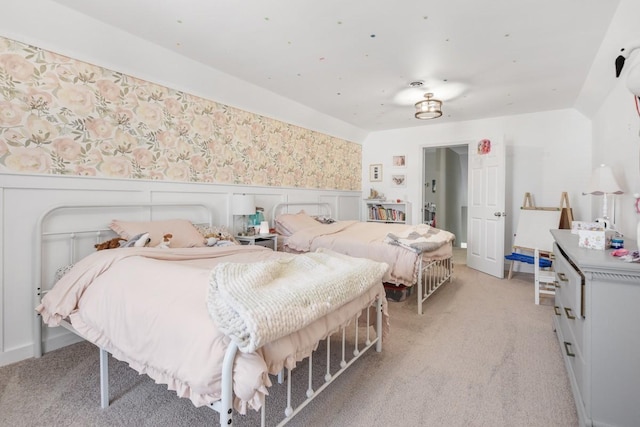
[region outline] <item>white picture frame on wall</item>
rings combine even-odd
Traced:
[[[391,177],[391,186],[394,187],[406,187],[406,175],[404,174],[392,174]]]
[[[382,164],[371,164],[369,168],[370,175],[369,178],[370,182],[381,182],[382,180]]]
[[[393,156],[392,157],[392,164],[394,168],[406,168],[406,156],[404,155],[395,155]]]

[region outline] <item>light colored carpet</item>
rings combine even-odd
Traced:
[[[498,280],[457,263],[453,281],[440,289],[425,303],[425,315],[417,316],[414,296],[401,303],[390,302],[391,330],[382,353],[371,352],[355,364],[289,424],[295,426],[573,426],[578,424],[575,407],[557,339],[552,327],[553,298],[545,298],[540,306],[534,305],[532,275],[518,274],[511,280]],[[206,408],[198,408],[144,376],[140,376],[122,362],[110,359],[111,405],[106,411],[99,408],[98,350],[90,344],[80,343],[46,354],[43,358],[26,360],[0,369],[0,426],[190,426],[217,425],[218,414]],[[235,426],[257,425],[259,419],[255,413],[248,417],[235,416]]]
[[[454,264],[462,264],[466,265],[467,250],[466,248],[462,248],[454,247],[453,250],[453,258]]]

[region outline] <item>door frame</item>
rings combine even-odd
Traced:
[[[434,145],[420,144],[421,154],[421,190],[420,197],[421,199],[420,214],[421,223],[424,216],[424,206],[425,202],[424,195],[425,171],[425,149],[447,148],[457,146],[467,146],[468,150],[476,147],[477,141],[482,139],[475,140],[466,139],[462,140],[441,142]],[[497,254],[503,266],[498,274],[494,271],[485,271],[481,269],[477,270],[485,273],[490,274],[500,278],[504,278],[504,268],[505,264],[504,259],[506,244],[506,224],[503,216],[502,221],[503,230],[502,249],[502,253]],[[504,138],[499,138],[505,155],[504,162],[504,174],[506,180],[506,146]],[[471,215],[467,216],[467,241],[469,241],[471,232]],[[467,188],[467,206],[470,206],[471,200],[471,188]],[[471,179],[470,175],[472,167],[470,158],[467,165],[468,179]],[[503,210],[506,210],[506,187],[504,190]],[[469,252],[467,247],[467,265],[469,265]],[[499,274],[501,271],[502,275]]]

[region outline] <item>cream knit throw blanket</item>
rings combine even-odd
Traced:
[[[224,333],[237,343],[239,349],[244,352],[252,352],[267,343],[298,330],[341,306],[380,282],[387,269],[387,264],[365,259],[351,257],[327,250],[253,263],[221,263],[211,271],[209,292],[207,301],[210,314]]]
[[[455,239],[455,235],[447,231],[431,227],[425,224],[418,224],[398,233],[388,233],[384,240],[387,243],[405,248],[414,252],[419,253],[433,251],[439,248],[445,244]]]

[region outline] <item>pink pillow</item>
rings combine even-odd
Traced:
[[[314,218],[310,216],[303,210],[295,214],[283,214],[278,216],[275,221],[276,227],[276,231],[280,234],[287,236],[306,228],[318,226],[320,224]]]
[[[204,246],[204,237],[198,231],[190,221],[178,219],[173,220],[134,222],[130,222],[117,220],[113,220],[109,227],[123,238],[128,240],[141,233],[149,232],[151,241],[147,246],[154,247],[160,243],[165,234],[172,234],[172,238],[170,243],[170,247],[175,248],[181,248],[200,247]]]

